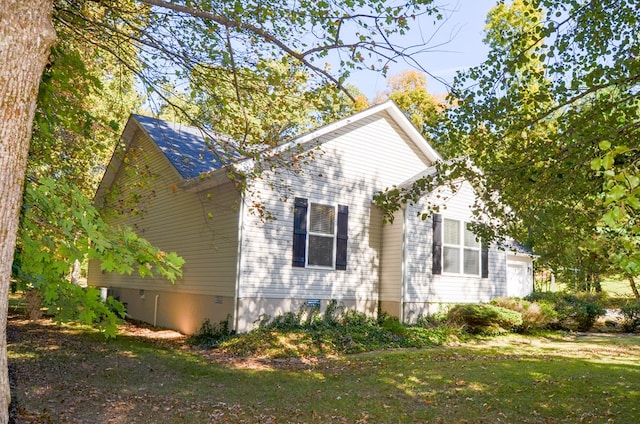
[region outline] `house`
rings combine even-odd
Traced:
[[[113,157],[98,190],[95,204],[106,210],[124,211],[110,221],[112,225],[127,224],[164,251],[177,251],[185,260],[182,278],[174,284],[162,280],[101,272],[98,261],[90,263],[88,284],[108,288],[111,293],[125,303],[131,317],[188,333],[196,332],[206,317],[214,323],[229,318],[231,327],[240,332],[250,330],[260,318],[298,310],[308,304],[323,307],[331,300],[374,316],[380,310],[408,322],[450,303],[486,301],[504,295],[524,296],[533,290],[532,258],[525,253],[483,246],[464,224],[472,220],[473,188],[464,181],[456,193],[445,197],[440,212],[421,219],[432,192],[414,204],[408,204],[398,211],[393,223],[384,225],[382,213],[372,202],[374,195],[388,187],[406,184],[429,170],[441,157],[417,131],[394,103],[383,103],[293,140],[268,153],[286,157],[294,151],[312,152],[314,159],[298,161],[299,167],[284,166],[265,171],[260,179],[248,179],[240,184],[233,169],[252,166],[251,160],[225,161],[215,157],[200,130],[138,115],[130,117],[122,136],[123,149]]]

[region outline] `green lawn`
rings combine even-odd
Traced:
[[[610,334],[581,336],[561,334],[533,337],[513,336],[417,350],[398,350],[311,361],[291,360],[266,360],[221,356],[212,351],[199,351],[175,342],[152,342],[128,335],[107,342],[92,330],[76,327],[58,327],[47,321],[31,323],[13,315],[9,323],[9,358],[16,385],[14,392],[20,422],[129,423],[209,423],[213,422],[262,423],[364,423],[461,422],[493,423],[595,422],[636,423],[640,414],[640,339],[637,335]]]
[[[602,289],[608,298],[605,307],[617,308],[634,299],[632,290],[631,289],[628,280],[620,276],[611,276],[604,278],[601,282]],[[558,282],[556,287],[558,292],[567,288],[567,286],[561,282]],[[542,289],[550,289],[550,285],[548,284],[540,288]],[[636,282],[640,284],[640,279]]]
[[[628,279],[623,279],[619,277],[610,277],[605,279],[601,282],[603,290],[611,297],[627,297],[632,298],[633,294],[630,287]]]

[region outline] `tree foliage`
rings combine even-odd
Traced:
[[[216,118],[216,127],[228,128],[231,135],[244,130],[243,137],[235,138],[256,143],[256,137],[248,137],[257,121],[252,111],[254,96],[265,95],[276,112],[283,98],[279,90],[285,86],[287,94],[301,88],[310,93],[325,92],[324,110],[334,99],[336,89],[349,93],[344,84],[353,70],[369,68],[385,71],[387,63],[407,54],[393,42],[423,15],[432,15],[434,20],[440,19],[430,0],[412,0],[395,4],[381,0],[301,2],[288,4],[270,1],[205,1],[171,2],[160,0],[144,0],[140,3],[122,0],[118,2],[58,1],[56,18],[77,32],[87,43],[112,54],[143,81],[148,91],[150,103],[171,104],[177,93],[193,97],[188,100],[206,99],[214,107],[206,118]],[[193,116],[183,113],[182,120],[187,115],[191,125],[202,125],[201,116]],[[174,107],[181,109],[184,105],[179,101]],[[131,47],[138,53],[130,54]]]
[[[59,40],[53,48],[39,88],[34,126],[27,164],[27,173],[19,233],[13,265],[13,276],[20,288],[39,290],[49,310],[62,320],[76,319],[88,324],[97,323],[107,336],[115,335],[117,319],[123,316],[122,305],[110,298],[107,305],[101,302],[96,289],[83,289],[70,282],[78,277],[70,274],[75,265],[91,259],[102,259],[103,266],[122,273],[130,273],[135,269],[142,275],[149,275],[155,264],[159,275],[175,280],[180,274],[181,259],[174,254],[165,254],[145,241],[137,239],[131,229],[113,229],[106,225],[92,204],[91,199],[127,116],[139,101],[134,88],[133,74],[125,68],[120,67],[116,59],[93,45],[82,43],[77,33],[57,19],[55,25]]]
[[[174,92],[161,104],[160,115],[163,119],[188,124],[199,122],[207,128],[239,142],[239,148],[255,146],[275,146],[286,140],[348,115],[368,105],[362,94],[355,87],[347,86],[351,94],[357,99],[355,103],[331,84],[311,85],[312,75],[300,65],[294,65],[289,58],[278,60],[260,61],[250,68],[237,69],[233,72],[226,68],[216,69],[196,66],[190,75],[189,84],[185,92],[180,92],[175,86],[169,89]],[[247,151],[239,151],[245,156]],[[215,92],[210,90],[215,85]]]
[[[69,274],[74,261],[99,259],[103,271],[125,274],[137,273],[144,277],[159,275],[173,282],[181,276],[181,268],[185,261],[175,253],[164,252],[137,235],[131,228],[114,228],[105,222],[91,202],[77,187],[56,179],[43,177],[36,182],[31,182],[26,186],[17,249],[14,261],[14,275],[21,288],[33,287],[41,292],[46,306],[61,320],[77,319],[87,324],[97,323],[107,336],[115,336],[117,317],[124,318],[122,305],[112,300],[106,306],[99,302],[99,291],[89,288],[84,290],[70,281]]]
[[[591,1],[517,0],[511,3],[500,3],[488,14],[485,41],[491,48],[486,62],[457,75],[446,117],[432,132],[445,156],[469,158],[446,164],[444,172],[451,176],[462,176],[471,181],[481,198],[475,209],[479,218],[494,216],[494,230],[526,242],[542,255],[541,260],[556,269],[589,269],[588,273],[612,270],[637,273],[638,214],[638,150],[635,142],[639,137],[640,72],[637,4],[633,1]],[[424,178],[405,193],[396,194],[397,198],[411,200],[432,186]]]
[[[445,100],[437,97],[428,92],[427,79],[425,74],[415,70],[409,70],[390,76],[387,80],[387,85],[388,89],[384,92],[378,94],[373,102],[381,102],[388,99],[393,100],[398,106],[402,110],[406,113],[412,122],[422,133],[428,137],[430,128],[434,126],[439,122],[446,107]]]

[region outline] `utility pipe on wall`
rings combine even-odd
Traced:
[[[158,293],[155,297],[154,312],[153,326],[155,327],[157,323],[157,315],[158,303],[159,295]]]

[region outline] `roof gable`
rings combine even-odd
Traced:
[[[203,130],[189,126],[140,115],[132,114],[126,124],[120,139],[122,147],[117,149],[112,156],[96,192],[94,199],[95,204],[101,208],[104,201],[104,196],[113,183],[132,142],[141,133],[147,136],[163,155],[183,180],[193,179],[204,173],[208,173],[220,169],[231,162],[228,155],[219,154],[209,147],[211,142]]]
[[[440,155],[425,139],[411,122],[391,99],[386,102],[373,106],[355,114],[324,126],[309,133],[296,138],[289,142],[275,148],[274,151],[281,151],[305,145],[342,128],[356,123],[374,115],[386,112],[407,136],[410,141],[425,155],[430,162],[434,163],[443,159]]]

